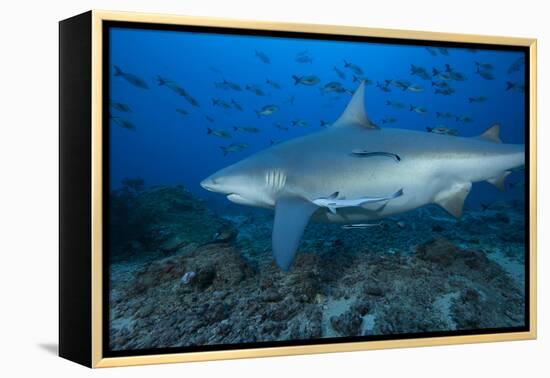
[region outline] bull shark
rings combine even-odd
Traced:
[[[455,217],[461,217],[464,202],[474,182],[486,181],[503,190],[505,177],[514,169],[524,165],[525,153],[523,144],[503,144],[499,138],[500,126],[496,123],[479,136],[468,138],[401,129],[381,129],[370,122],[365,109],[365,83],[361,82],[342,114],[330,127],[308,135],[277,144],[216,172],[201,182],[201,186],[207,190],[225,194],[228,200],[238,204],[275,209],[272,236],[272,249],[275,263],[286,272],[291,266],[305,228],[310,220],[347,224],[379,219],[412,210],[428,204],[436,204]],[[366,197],[386,199],[384,203],[377,202],[339,208],[335,213],[325,206],[318,206],[314,200],[328,197],[335,192],[352,200]],[[375,151],[387,151],[400,157],[399,164],[383,155],[359,158],[349,153],[354,150]]]

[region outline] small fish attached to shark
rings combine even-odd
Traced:
[[[511,171],[525,165],[525,150],[523,144],[503,144],[499,138],[500,126],[495,124],[479,136],[471,138],[393,128],[379,128],[370,121],[365,110],[365,83],[361,83],[341,116],[330,126],[304,136],[273,145],[217,172],[202,181],[201,186],[207,190],[225,194],[228,200],[238,204],[271,209],[275,211],[272,235],[272,250],[276,264],[286,272],[291,266],[309,219],[333,223],[352,224],[379,219],[410,211],[429,204],[437,204],[455,217],[461,217],[464,202],[474,182],[486,181],[502,189],[505,178]],[[232,145],[222,148],[225,153],[242,150],[245,146]],[[338,194],[325,197],[337,191],[346,195],[348,199],[338,198]],[[376,151],[387,151],[394,155],[381,155]],[[349,154],[356,150],[360,156]]]
[[[312,202],[316,205],[320,207],[324,207],[328,209],[332,214],[337,214],[337,208],[342,208],[361,207],[368,204],[378,202],[388,201],[394,199],[403,195],[403,189],[401,189],[396,192],[388,196],[372,197],[362,197],[354,199],[347,199],[344,197],[339,197],[339,192],[335,192],[327,197],[321,197],[313,200]]]

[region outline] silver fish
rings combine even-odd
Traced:
[[[475,97],[469,97],[468,100],[469,103],[483,103],[487,101],[487,97],[483,96],[479,96]]]
[[[221,129],[217,129],[207,128],[207,134],[210,135],[216,136],[221,138],[225,138],[226,139],[231,138],[231,134],[226,131]]]
[[[129,83],[141,89],[149,89],[149,87],[145,81],[136,75],[122,71],[118,66],[114,65],[115,73],[114,71],[114,76],[117,77],[121,77],[127,81]]]
[[[279,110],[279,107],[275,105],[265,105],[267,106],[263,106],[260,110],[255,111],[258,117],[263,116],[267,116],[271,115]]]
[[[242,106],[236,101],[237,100],[231,99],[231,105],[236,109],[240,111],[244,111],[243,110]]]
[[[519,71],[524,66],[525,62],[525,57],[523,56],[519,58],[510,65],[507,71],[508,75],[509,74]]]
[[[110,116],[110,119],[122,128],[134,131],[136,130],[136,127],[134,125],[134,124],[127,120],[117,116]]]
[[[409,110],[419,114],[425,114],[427,113],[427,109],[425,107],[421,106],[415,106],[411,104],[409,108]]]
[[[235,126],[232,128],[236,131],[239,131],[251,133],[259,133],[260,131],[261,130],[255,127],[239,126]]]
[[[255,56],[262,61],[262,62],[266,64],[270,64],[271,63],[270,59],[264,52],[257,50],[255,50]]]
[[[266,79],[266,83],[273,87],[273,88],[277,89],[281,89],[281,88],[280,84],[276,82],[269,79]]]
[[[363,70],[357,65],[353,63],[349,62],[348,63],[345,59],[344,61],[344,65],[346,69],[347,68],[351,70],[354,74],[359,75],[363,75]]]
[[[524,92],[525,91],[525,87],[524,83],[520,83],[508,81],[506,83],[506,91]]]
[[[114,109],[121,112],[131,112],[131,108],[126,104],[114,101],[110,101],[110,106]]]
[[[225,156],[229,154],[230,153],[238,152],[242,151],[248,147],[248,144],[244,143],[233,143],[227,146],[220,146],[224,155]]]
[[[300,84],[304,85],[311,86],[318,84],[320,80],[317,76],[313,75],[300,76],[292,75],[292,79],[293,78],[295,82],[293,83],[296,85]]]
[[[336,73],[340,79],[345,80],[346,80],[346,76],[345,72],[344,72],[337,67],[335,66],[333,66],[333,69]]]

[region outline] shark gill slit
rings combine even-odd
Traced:
[[[286,183],[286,174],[282,170],[278,169],[274,169],[267,172],[265,176],[265,181],[267,187],[275,192],[277,192],[283,189]]]

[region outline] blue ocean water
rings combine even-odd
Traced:
[[[228,344],[306,340],[324,338],[381,336],[395,339],[396,335],[486,329],[516,329],[525,325],[526,242],[524,169],[515,170],[507,179],[505,193],[486,183],[474,183],[461,218],[454,218],[434,204],[358,227],[312,222],[307,225],[289,270],[274,263],[272,237],[273,211],[234,204],[223,195],[204,190],[199,183],[213,173],[277,143],[322,130],[339,117],[362,79],[366,81],[365,105],[370,121],[383,128],[396,128],[457,134],[461,137],[476,137],[496,123],[500,124],[503,143],[525,144],[524,54],[518,51],[490,50],[203,33],[114,27],[110,29],[109,78],[110,90],[109,165],[110,169],[109,224],[109,346],[114,351],[211,346],[219,349]],[[261,109],[275,111],[271,114],[257,115]]]
[[[284,141],[322,129],[321,120],[331,122],[339,116],[351,97],[349,93],[321,93],[321,87],[335,80],[352,93],[359,84],[353,80],[354,71],[345,65],[345,60],[359,66],[370,83],[366,92],[366,108],[370,119],[379,126],[426,131],[427,127],[444,127],[457,130],[460,136],[477,136],[494,123],[501,123],[501,138],[506,143],[524,143],[525,118],[524,93],[520,90],[507,90],[507,82],[523,85],[524,65],[510,71],[511,66],[523,56],[523,52],[456,48],[440,49],[433,47],[373,43],[213,34],[191,32],[111,28],[110,33],[110,100],[128,105],[132,111],[126,112],[111,108],[111,116],[131,122],[136,130],[129,130],[113,120],[110,129],[110,184],[112,189],[119,187],[123,178],[142,178],[147,186],[181,184],[199,198],[207,200],[211,207],[238,211],[240,206],[232,204],[222,196],[205,191],[199,184],[201,180],[216,171],[268,147],[274,142]],[[479,207],[479,203],[524,198],[523,185],[515,185],[523,180],[524,172],[515,172],[506,180],[514,185],[504,193],[485,183],[475,183],[465,207]],[[465,80],[442,80],[431,75],[434,67],[445,74],[445,64],[465,76]],[[125,73],[135,75],[147,83],[148,89],[139,88],[115,73],[115,64]],[[157,75],[168,80],[198,102],[199,106],[194,106],[169,86],[157,84]],[[294,84],[293,76],[314,75],[320,79],[320,83],[312,86]],[[455,92],[448,95],[436,93],[432,82],[448,82]],[[224,155],[221,147],[232,143],[244,143],[248,146],[241,151]],[[256,111],[267,105],[275,105],[280,109],[272,115],[258,118]],[[423,90],[416,92],[401,89],[394,81],[420,85]],[[220,89],[215,86],[224,80],[239,84],[242,90]],[[411,64],[425,69],[430,76],[427,80],[411,73]],[[230,104],[237,102],[243,109],[215,107],[213,98]],[[208,133],[208,128],[227,131],[232,137],[225,139]],[[495,78],[489,81],[476,72],[476,62],[482,63],[481,71],[488,72]],[[236,126],[257,127],[258,133],[233,130]],[[426,107],[427,114],[418,114],[410,110],[410,105]],[[258,86],[266,95],[260,96],[245,88],[249,85]],[[402,102],[406,107],[399,109],[387,105],[387,101]],[[487,101],[471,103],[468,98],[484,96]],[[301,127],[291,125],[295,120],[304,120],[308,125]],[[454,114],[452,118],[437,117],[437,112]],[[281,85],[279,90],[267,83],[268,79]],[[377,82],[391,90],[387,93],[376,86]],[[458,120],[455,116],[471,118],[468,123]],[[344,79],[339,77],[334,67],[346,74]],[[258,54],[267,56],[269,63],[262,61]],[[300,56],[308,57],[305,63],[298,62]],[[395,118],[394,123],[383,123],[387,118]],[[178,107],[189,114],[177,113]],[[289,131],[276,128],[277,123]]]

